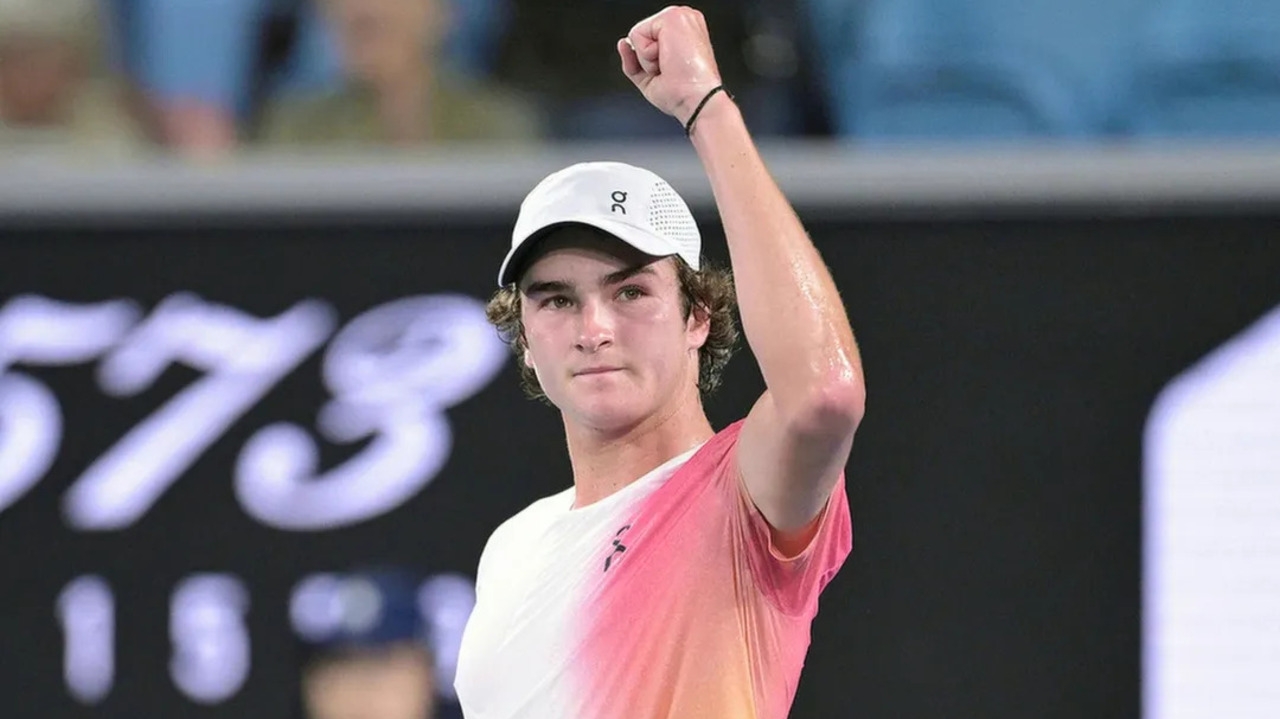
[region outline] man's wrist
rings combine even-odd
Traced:
[[[722,91],[716,93],[707,100],[700,113],[694,118],[691,126],[687,128],[687,133],[690,139],[695,141],[709,131],[714,132],[714,127],[722,125],[727,121],[731,121],[736,117],[740,123],[741,117],[738,106],[728,92]]]
[[[723,84],[717,84],[702,94],[693,105],[692,109],[686,118],[681,121],[687,136],[691,133],[692,128],[698,117],[705,107],[713,98],[719,94],[729,95],[728,91]]]

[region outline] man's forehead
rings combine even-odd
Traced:
[[[538,240],[525,263],[525,269],[519,283],[523,287],[533,282],[560,279],[542,276],[554,271],[555,258],[567,257],[588,257],[600,260],[609,267],[601,269],[602,276],[624,269],[655,265],[665,258],[646,254],[610,234],[596,228],[577,225],[569,225],[554,230]]]

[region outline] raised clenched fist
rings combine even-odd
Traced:
[[[709,91],[722,83],[703,14],[692,8],[681,6],[670,6],[636,24],[625,38],[619,40],[618,49],[624,72],[654,106],[685,124],[697,105]]]

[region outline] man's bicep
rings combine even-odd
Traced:
[[[824,507],[843,471],[852,446],[853,430],[840,427],[803,426],[783,420],[767,390],[755,404],[744,422],[736,449],[738,465],[748,496],[774,530],[775,539],[792,546],[810,529]]]

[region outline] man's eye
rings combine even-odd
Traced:
[[[561,296],[553,296],[544,301],[543,305],[561,309],[568,307],[571,303],[567,297]]]
[[[627,300],[633,300],[638,299],[644,295],[643,289],[633,286],[623,288],[619,293],[619,296]]]

